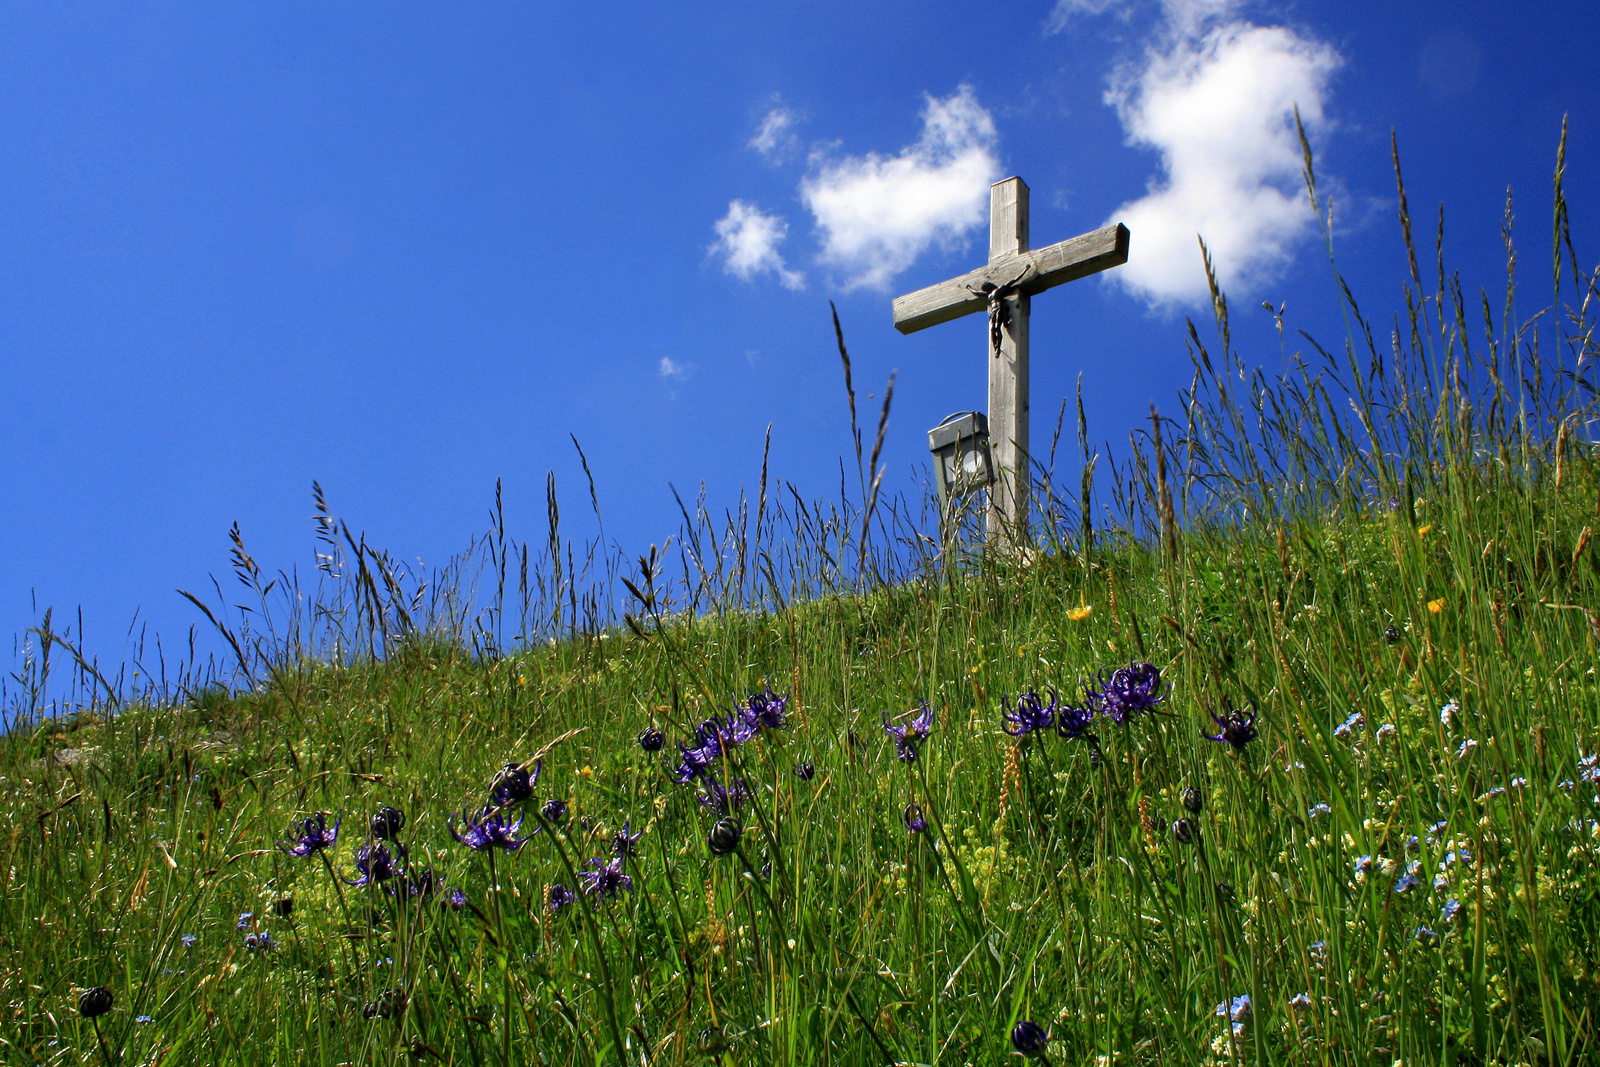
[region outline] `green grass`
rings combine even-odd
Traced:
[[[51,636],[17,676],[23,719],[0,744],[0,1059],[7,1063],[948,1064],[1003,1062],[1014,1021],[1046,1024],[1051,1064],[1577,1064],[1593,1061],[1600,990],[1600,773],[1581,761],[1600,750],[1600,578],[1590,537],[1600,511],[1600,470],[1590,438],[1595,284],[1572,257],[1557,172],[1554,311],[1518,319],[1510,285],[1501,311],[1475,310],[1452,277],[1407,279],[1392,349],[1342,289],[1349,341],[1282,382],[1253,375],[1229,342],[1225,300],[1217,293],[1218,344],[1189,331],[1197,378],[1181,414],[1134,438],[1125,463],[1097,466],[1082,428],[1083,475],[1068,492],[1041,477],[1035,553],[936,548],[907,505],[808,504],[781,485],[718,522],[690,509],[672,551],[628,569],[627,626],[601,627],[621,562],[562,542],[553,486],[548,546],[529,552],[496,525],[475,559],[421,582],[326,515],[318,586],[302,591],[292,572],[268,581],[236,535],[235,571],[261,599],[247,626],[216,609],[248,686],[189,689],[176,703],[134,699],[92,679],[90,708],[41,718]],[[705,843],[714,819],[672,775],[676,740],[768,684],[788,697],[789,726],[743,744],[723,763],[752,786],[737,852],[714,857]],[[1157,712],[1093,727],[1099,743],[1003,732],[1003,696],[1038,688],[1078,703],[1083,679],[1136,660],[1158,665],[1170,695]],[[544,752],[536,798],[567,800],[570,817],[492,862],[453,841],[448,816],[482,803],[497,769]],[[464,909],[335,882],[383,804],[403,810],[408,861],[466,892]],[[548,914],[546,889],[609,848],[625,819],[641,834],[630,893]],[[319,810],[345,814],[330,866],[274,849],[292,822]],[[938,717],[916,763],[900,762],[881,722],[928,700]],[[1238,751],[1200,736],[1228,703],[1257,709],[1259,735]],[[98,985],[117,999],[96,1030],[76,1012],[79,991]],[[1253,1009],[1236,1034],[1216,1007],[1245,995]],[[649,755],[633,739],[654,723],[669,747]],[[924,834],[908,833],[903,812],[914,801],[928,817]],[[262,930],[276,948],[250,952],[244,937]],[[1181,806],[1188,786],[1205,796],[1197,816]],[[1393,889],[1414,863],[1419,885]]]

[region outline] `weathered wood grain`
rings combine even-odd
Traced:
[[[1026,297],[1127,262],[1129,249],[1129,230],[1119,223],[1033,251],[1008,252],[970,273],[899,297],[893,301],[894,325],[904,335],[986,309],[985,299],[969,290],[980,289],[985,281],[1004,286],[1031,265],[1032,271],[1018,287]]]

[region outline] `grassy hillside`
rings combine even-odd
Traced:
[[[9,1063],[599,1064],[1000,1063],[1019,1048],[1053,1064],[1585,1063],[1595,1057],[1600,981],[1600,683],[1593,674],[1600,631],[1600,473],[1589,437],[1594,283],[1571,257],[1557,183],[1555,309],[1525,328],[1510,303],[1492,315],[1440,269],[1433,285],[1413,266],[1391,348],[1349,297],[1350,343],[1280,383],[1251,374],[1228,340],[1226,302],[1217,294],[1218,344],[1189,332],[1197,378],[1180,419],[1156,421],[1119,466],[1096,467],[1084,434],[1083,476],[1069,494],[1043,485],[1036,553],[937,552],[907,513],[760,501],[754,515],[683,531],[681,572],[649,559],[630,572],[626,626],[583,625],[584,606],[556,539],[531,580],[502,540],[489,579],[532,593],[484,626],[442,593],[408,594],[385,559],[354,540],[327,565],[322,613],[296,599],[251,641],[222,619],[256,685],[201,690],[174,705],[102,700],[77,715],[20,724],[0,745],[0,1058]],[[239,543],[236,568],[267,600],[276,593]],[[558,639],[490,641],[504,625]],[[507,763],[542,768],[525,790]]]

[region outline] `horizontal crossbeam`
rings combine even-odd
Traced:
[[[1129,249],[1129,230],[1119,223],[1033,251],[1006,254],[967,274],[900,297],[893,301],[894,324],[901,333],[907,334],[986,309],[987,301],[982,292],[983,284],[1005,285],[1032,268],[1017,287],[1021,294],[1029,296],[1127,262]]]

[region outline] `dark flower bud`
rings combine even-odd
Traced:
[[[1172,831],[1175,838],[1180,844],[1190,844],[1197,838],[1197,831],[1194,823],[1188,819],[1178,819],[1172,825]]]
[[[921,808],[916,802],[910,802],[903,811],[903,820],[909,833],[914,835],[924,832],[926,828],[926,822]]]
[[[815,774],[815,768],[813,764],[809,762],[799,762],[795,768],[795,775],[800,779],[809,781],[813,779]]]
[[[405,815],[394,807],[385,806],[374,815],[371,821],[371,832],[373,837],[380,840],[384,840],[392,838],[399,833],[406,823]]]
[[[1200,813],[1204,805],[1204,793],[1197,787],[1191,786],[1184,789],[1181,796],[1181,803],[1185,809],[1194,814]]]
[[[1215,887],[1216,898],[1223,903],[1231,902],[1235,896],[1235,890],[1233,884],[1226,882],[1218,882]]]
[[[1018,1053],[1030,1058],[1042,1057],[1047,1049],[1047,1032],[1037,1023],[1030,1020],[1018,1021],[1011,1031],[1011,1041],[1014,1048]]]
[[[277,915],[284,918],[288,918],[292,915],[294,907],[293,897],[285,896],[278,899],[274,905],[274,910]]]
[[[541,807],[540,812],[546,822],[558,825],[564,821],[567,815],[567,805],[565,801],[559,798],[552,798]]]
[[[708,835],[707,842],[710,851],[717,856],[726,855],[734,851],[739,845],[743,829],[737,820],[730,818],[723,818],[714,824]]]
[[[534,777],[524,765],[512,761],[496,775],[490,786],[490,795],[495,804],[504,807],[524,802],[531,797]]]
[[[81,1016],[85,1018],[95,1018],[105,1014],[110,1011],[114,1003],[114,997],[111,991],[104,987],[93,987],[83,991],[80,995],[78,1002],[78,1009]]]
[[[1396,626],[1391,624],[1384,629],[1383,634],[1384,641],[1388,644],[1392,645],[1401,641],[1403,636],[1402,631]]]
[[[380,992],[376,1000],[365,1005],[362,1011],[363,1017],[368,1019],[375,1018],[392,1019],[397,1018],[404,1013],[408,1002],[404,993],[394,988]]]
[[[659,751],[664,746],[665,740],[663,732],[655,727],[648,727],[638,735],[637,741],[642,750],[649,752]]]

